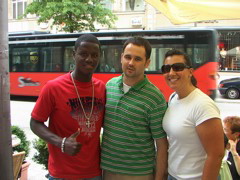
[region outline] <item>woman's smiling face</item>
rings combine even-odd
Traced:
[[[191,78],[193,69],[191,68],[185,68],[181,71],[174,71],[172,67],[170,70],[170,71],[164,74],[165,79],[170,88],[176,91],[184,91],[187,84],[191,83]],[[164,64],[165,65],[171,65],[177,63],[181,63],[185,64],[185,60],[183,55],[172,55],[174,56],[169,56],[165,59]]]

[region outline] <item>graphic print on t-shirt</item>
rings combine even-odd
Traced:
[[[90,118],[90,124],[88,128],[87,124],[87,120],[85,116],[80,102],[78,98],[70,99],[68,100],[70,101],[66,103],[71,107],[71,115],[78,123],[81,129],[81,132],[88,136],[92,136],[92,133],[96,132],[96,124],[100,117],[101,117],[104,106],[102,100],[103,99],[94,98],[94,100],[93,111],[92,108],[92,97],[81,97],[81,101],[85,112],[87,117],[89,117],[91,113],[91,109],[92,111],[92,114]]]

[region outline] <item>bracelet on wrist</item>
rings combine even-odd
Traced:
[[[64,149],[66,137],[65,137],[62,139],[61,148],[62,153],[64,153]]]

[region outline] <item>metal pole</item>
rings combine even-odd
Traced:
[[[0,3],[0,179],[3,180],[13,180],[12,146],[11,137],[11,131],[10,110],[10,104],[9,81],[9,74],[8,51],[8,1],[4,0],[1,0]]]

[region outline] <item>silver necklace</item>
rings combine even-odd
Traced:
[[[89,128],[91,124],[90,119],[92,115],[94,103],[94,85],[92,80],[92,90],[93,88],[92,97],[92,105],[91,110],[88,118],[87,116],[81,100],[80,97],[80,96],[75,83],[73,77],[72,73],[71,72],[71,77],[73,84],[75,88],[75,90],[77,94],[79,101],[85,117],[86,119],[86,126]],[[79,121],[79,115],[78,117],[78,123]]]

